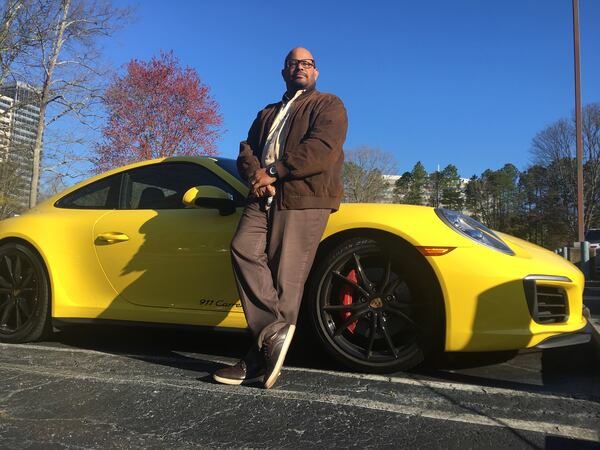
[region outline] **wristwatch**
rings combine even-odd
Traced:
[[[278,173],[275,164],[271,164],[266,167],[266,172],[269,176],[274,178],[278,178]]]

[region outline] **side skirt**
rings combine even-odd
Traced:
[[[101,319],[77,318],[52,318],[52,327],[59,330],[73,326],[87,325],[98,326],[140,327],[147,328],[195,331],[199,331],[222,332],[240,334],[249,334],[250,330],[246,328],[217,327],[215,326],[185,325],[150,322],[130,321],[121,320]]]

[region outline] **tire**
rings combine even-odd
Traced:
[[[0,245],[0,342],[19,343],[34,341],[47,334],[50,329],[49,304],[49,284],[46,270],[39,256],[28,247],[22,244],[13,242]]]
[[[316,265],[309,282],[307,303],[311,325],[318,341],[331,355],[344,365],[356,370],[373,373],[388,373],[412,368],[422,362],[427,354],[438,347],[443,328],[441,303],[438,285],[426,261],[411,245],[394,245],[390,242],[361,238],[353,238],[343,242]]]

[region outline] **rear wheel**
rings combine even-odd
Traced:
[[[37,340],[49,330],[49,295],[48,278],[43,264],[38,255],[25,245],[18,243],[7,243],[0,246],[0,341],[5,342],[17,343]]]
[[[354,238],[342,243],[321,262],[313,273],[309,287],[309,296],[312,324],[319,340],[330,353],[343,364],[362,371],[382,373],[408,369],[422,362],[426,354],[436,346],[441,329],[441,309],[436,292],[437,283],[426,274],[426,261],[411,247],[412,252],[399,250],[389,245],[369,239]]]

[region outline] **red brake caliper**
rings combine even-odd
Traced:
[[[352,305],[354,296],[353,293],[353,289],[349,286],[344,285],[340,293],[340,300],[342,304],[347,305]],[[357,282],[357,277],[355,268],[348,273],[347,277],[350,281]],[[355,321],[347,326],[348,331],[349,331],[353,334],[356,327],[357,321]],[[351,312],[347,311],[342,313],[342,318],[344,321],[351,316]]]

